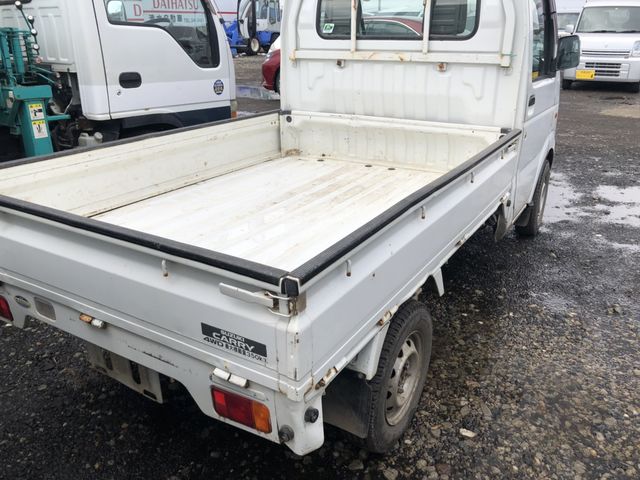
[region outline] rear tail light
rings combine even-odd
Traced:
[[[238,103],[236,99],[232,99],[230,103],[231,105],[231,118],[233,119],[237,118],[238,110]]]
[[[268,409],[264,404],[242,396],[213,387],[211,391],[215,410],[219,415],[264,433],[271,433],[272,429],[270,419],[270,413]]]
[[[5,319],[3,320],[13,321],[13,316],[8,302],[4,297],[0,296],[0,318]]]

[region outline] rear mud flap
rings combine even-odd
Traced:
[[[323,421],[348,432],[360,438],[367,438],[370,416],[370,408],[372,395],[370,386],[366,380],[360,378],[358,373],[347,370],[343,370],[328,387],[323,398]]]

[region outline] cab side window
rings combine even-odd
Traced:
[[[544,78],[554,74],[551,70],[551,61],[553,56],[554,44],[554,36],[553,19],[551,15],[548,0],[531,0],[532,6],[536,11],[533,15],[532,30],[533,41],[532,44],[532,78],[534,81],[540,78]]]
[[[186,0],[179,2],[164,0],[149,1],[145,0],[104,0],[107,16],[110,23],[131,26],[161,28],[171,35],[197,65],[204,68],[216,67],[219,63],[219,53],[215,42],[216,38],[214,28],[207,8],[201,0]]]

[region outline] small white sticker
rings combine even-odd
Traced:
[[[44,115],[44,111],[43,104],[41,103],[33,103],[28,105],[31,120],[42,120],[45,118]]]
[[[335,25],[336,24],[330,23],[325,23],[323,26],[323,33],[327,34],[331,34],[333,32]]]
[[[45,120],[37,120],[32,122],[32,126],[35,139],[43,138],[47,138],[49,135]]]

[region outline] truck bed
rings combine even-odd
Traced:
[[[285,270],[290,271],[317,255],[385,211],[405,197],[438,178],[444,173],[412,167],[393,167],[340,160],[303,158],[291,156],[248,167],[192,185],[167,192],[94,216],[98,220]]]
[[[500,129],[397,120],[391,123],[383,119],[322,114],[286,116],[271,114],[209,127],[191,129],[84,152],[58,155],[39,161],[23,161],[1,167],[0,196],[24,202],[23,211],[42,213],[45,217],[148,246],[172,245],[171,252],[197,252],[198,258],[214,258],[209,264],[226,268],[237,260],[253,269],[269,270],[262,279],[271,282],[313,261],[359,231],[365,230],[402,203],[429,193],[425,189],[447,176],[457,177],[456,171],[492,146],[501,135]],[[357,238],[360,243],[367,235]]]

